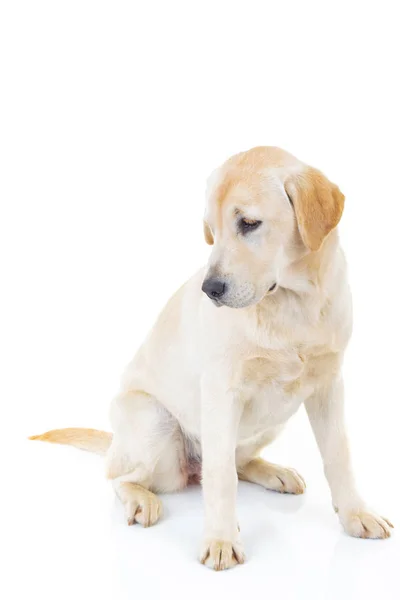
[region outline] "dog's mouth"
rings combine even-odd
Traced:
[[[226,300],[213,297],[211,298],[210,298],[215,307],[219,308],[225,306],[233,308],[244,308],[248,306],[252,304],[245,304],[241,306],[233,306],[228,302]],[[278,287],[278,286],[277,282],[274,282],[269,288],[266,294],[268,296],[273,294],[277,291]]]
[[[258,302],[254,297],[245,299],[248,301],[243,302],[243,300],[235,297],[230,299],[228,294],[226,298],[224,294],[220,297],[216,297],[209,294],[209,298],[215,307],[219,308],[224,306],[230,308],[245,308],[254,304]],[[273,294],[277,291],[278,287],[277,282],[274,282],[268,289],[265,296],[269,296]]]
[[[215,298],[210,298],[215,307],[221,307],[225,305],[223,302]]]

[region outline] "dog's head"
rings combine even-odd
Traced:
[[[332,184],[321,172],[304,164],[285,151],[270,147],[259,147],[234,156],[212,174],[209,180],[204,228],[205,240],[213,247],[202,289],[218,307],[223,305],[235,308],[242,308],[259,302],[265,295],[273,293],[277,290],[286,268],[308,253],[318,252],[328,234],[338,225],[344,206],[344,197],[336,185]]]

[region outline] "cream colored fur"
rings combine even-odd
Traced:
[[[209,183],[204,227],[207,242],[213,246],[208,266],[197,273],[171,298],[143,345],[125,372],[120,392],[111,405],[112,435],[80,430],[50,432],[36,438],[77,445],[90,450],[106,451],[106,471],[125,507],[128,523],[155,524],[161,513],[161,504],[155,493],[181,489],[201,473],[205,508],[205,532],[199,560],[217,570],[228,568],[244,561],[236,513],[236,491],[238,477],[280,492],[303,493],[306,484],[295,470],[268,463],[259,457],[260,451],[278,435],[289,418],[304,404],[319,446],[334,505],[345,529],[351,536],[384,538],[390,535],[390,523],[369,509],[355,488],[343,415],[343,384],[340,369],[352,326],[351,301],[344,258],[336,227],[342,214],[344,199],[338,188],[323,175],[278,148],[256,148],[233,157],[213,173]],[[228,283],[222,306],[215,304],[202,291],[203,280],[216,275]],[[242,235],[238,230],[239,219],[261,223],[255,231]]]

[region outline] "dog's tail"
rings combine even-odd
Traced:
[[[64,429],[57,429],[49,431],[40,435],[33,435],[28,439],[44,441],[52,443],[69,445],[91,452],[102,455],[106,453],[111,444],[112,438],[112,433],[102,431],[93,429],[77,428],[68,428]]]

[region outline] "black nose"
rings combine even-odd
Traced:
[[[218,299],[222,297],[226,291],[227,286],[226,286],[225,282],[215,278],[209,278],[204,281],[202,287],[202,291],[207,294],[208,297],[212,299]]]

